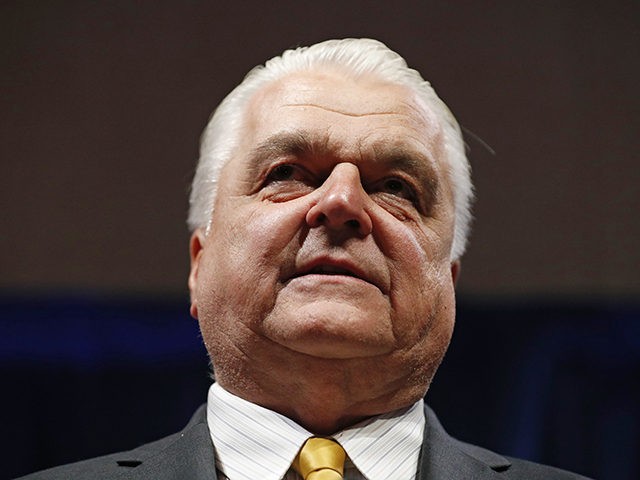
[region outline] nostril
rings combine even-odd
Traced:
[[[359,229],[360,225],[360,224],[357,220],[351,219],[353,220],[347,220],[349,221],[345,222],[347,226],[348,226],[355,229]]]

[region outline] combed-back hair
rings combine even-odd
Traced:
[[[428,82],[415,70],[408,67],[404,59],[381,42],[371,39],[343,39],[326,41],[310,46],[287,50],[282,54],[251,70],[240,84],[225,98],[214,112],[202,135],[199,160],[191,190],[188,223],[190,229],[203,228],[209,229],[221,169],[232,157],[239,144],[248,103],[257,91],[271,83],[296,72],[320,70],[328,68],[337,69],[355,80],[364,76],[373,77],[410,88],[433,111],[440,123],[443,133],[445,154],[454,197],[455,215],[454,237],[451,254],[451,260],[459,259],[465,251],[470,228],[473,193],[470,168],[460,127],[453,115]]]

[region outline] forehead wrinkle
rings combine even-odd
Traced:
[[[304,107],[315,108],[338,114],[351,117],[365,117],[381,115],[400,115],[401,113],[392,110],[386,111],[377,111],[361,113],[351,112],[340,110],[336,108],[331,108],[326,106],[322,106],[310,103],[297,103],[293,104],[284,104],[283,107]]]

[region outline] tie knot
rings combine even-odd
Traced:
[[[342,446],[333,440],[319,437],[312,437],[306,441],[293,463],[293,468],[302,476],[304,480],[343,480],[344,463],[346,455]]]

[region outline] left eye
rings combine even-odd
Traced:
[[[410,199],[414,199],[414,195],[413,191],[409,185],[404,181],[398,178],[389,178],[382,181],[380,189],[385,193],[391,194],[403,198]]]

